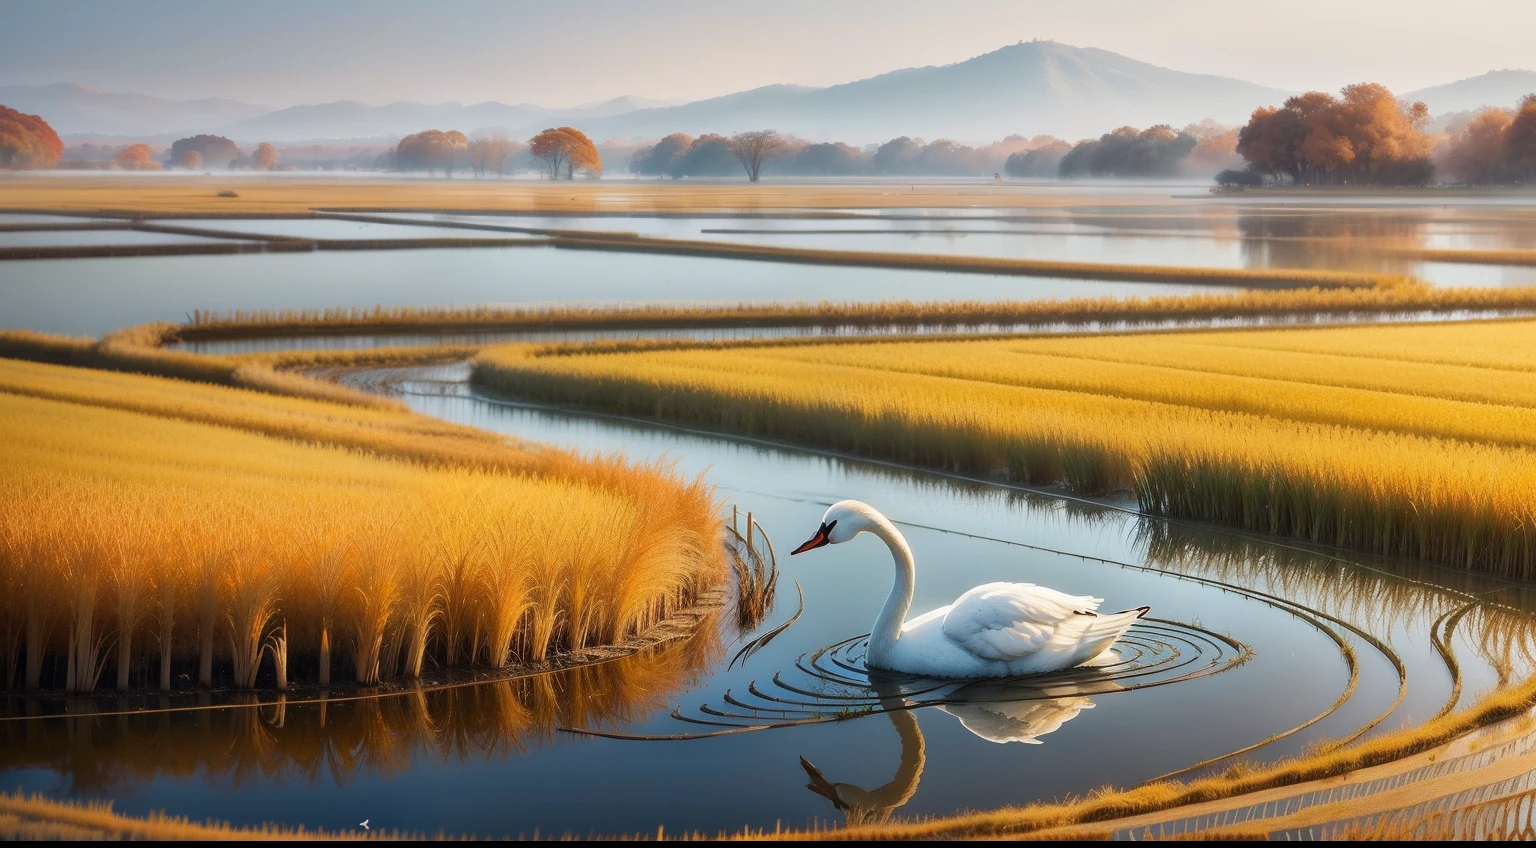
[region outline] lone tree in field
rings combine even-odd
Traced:
[[[260,170],[270,170],[277,164],[277,150],[272,144],[264,142],[258,145],[252,156],[253,167]]]
[[[198,167],[205,165],[210,168],[219,169],[227,168],[240,155],[237,146],[229,139],[221,136],[204,134],[181,139],[174,142],[168,153],[168,161],[177,164],[183,164],[183,155],[188,152],[194,152],[198,154],[202,163]]]
[[[143,170],[161,170],[162,164],[154,159],[152,150],[147,144],[139,143],[125,147],[113,157],[113,166],[118,169],[134,171]]]
[[[736,134],[728,140],[729,150],[741,164],[751,182],[759,181],[762,169],[770,160],[784,149],[786,144],[775,130],[761,130]]]
[[[533,156],[544,163],[552,179],[559,179],[563,170],[566,179],[573,179],[577,168],[600,173],[602,169],[601,159],[595,146],[585,134],[571,127],[558,127],[543,131],[530,140],[529,150]]]
[[[25,114],[0,105],[0,168],[15,169],[50,168],[57,164],[63,153],[63,143],[49,124],[38,116]]]
[[[183,168],[190,170],[200,169],[204,166],[204,162],[203,158],[199,152],[195,150],[185,150],[176,160],[178,165]]]

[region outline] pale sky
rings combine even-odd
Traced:
[[[782,0],[749,4],[740,0],[230,0],[0,0],[0,85],[69,82],[175,98],[222,96],[277,107],[350,98],[376,104],[398,100],[530,102],[559,108],[631,93],[654,98],[700,99],[778,82],[825,86],[912,66],[954,63],[1014,42],[1039,38],[1104,49],[1180,71],[1217,74],[1286,89],[1336,89],[1353,81],[1379,81],[1400,93],[1504,68],[1536,69],[1536,0],[1291,0],[1263,5],[1236,0]]]

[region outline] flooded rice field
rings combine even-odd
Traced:
[[[0,263],[0,326],[97,335],[131,323],[183,320],[192,309],[216,310],[503,303],[704,303],[977,299],[1000,300],[1174,294],[1220,289],[1203,286],[810,265],[666,255],[469,247],[420,250],[28,260]],[[1536,220],[1493,205],[1375,209],[1294,208],[1207,204],[1184,207],[1122,205],[1039,209],[907,209],[695,216],[373,214],[400,224],[338,219],[176,219],[167,223],[258,237],[344,239],[520,237],[517,229],[585,230],[820,249],[1217,268],[1303,268],[1410,274],[1442,286],[1536,286],[1536,267],[1407,259],[1391,252],[1409,249],[1536,250]],[[0,246],[173,244],[201,242],[197,236],[118,230],[0,232]],[[58,223],[59,216],[7,215],[0,223]],[[444,222],[510,230],[448,228]]]
[[[962,299],[1007,300],[1138,295],[1170,295],[1220,289],[1184,284],[1131,283],[775,263],[692,257],[533,249],[468,248],[427,250],[323,252],[14,261],[0,263],[0,326],[61,333],[98,335],[128,325],[154,321],[183,322],[193,309],[230,310],[472,304],[550,304],[799,302]]]
[[[737,439],[507,403],[471,390],[463,366],[364,373],[352,382],[399,392],[418,410],[444,419],[585,451],[621,450],[634,459],[666,457],[716,483],[721,498],[752,514],[778,554],[776,603],[758,620],[743,619],[731,605],[708,618],[693,638],[592,667],[523,679],[317,704],[300,700],[216,709],[118,711],[109,697],[66,717],[0,720],[0,777],[12,785],[87,798],[115,798],[115,809],[345,829],[368,817],[374,826],[456,834],[654,833],[939,814],[1083,794],[1103,784],[1131,785],[1163,775],[1217,772],[1237,761],[1268,762],[1318,744],[1391,732],[1469,704],[1503,680],[1532,673],[1530,592],[1444,570],[1364,560],[1139,516],[1127,509]],[[893,568],[886,547],[868,539],[788,559],[786,551],[814,530],[828,503],[851,496],[891,515],[916,552],[918,574],[914,612],[947,603],[971,586],[995,580],[1034,582],[1105,599],[1105,609],[1152,606],[1121,644],[1114,666],[1011,681],[961,685],[867,673],[862,640],[891,587]],[[835,788],[811,792],[802,756]]]

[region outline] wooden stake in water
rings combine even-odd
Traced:
[[[746,515],[746,547],[749,557],[753,549],[753,513],[749,510]]]

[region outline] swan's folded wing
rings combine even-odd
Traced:
[[[945,616],[942,629],[946,636],[970,652],[985,659],[1011,661],[1027,657],[1060,640],[1060,629],[1073,630],[1074,617],[1091,616],[1102,600],[1087,596],[1074,596],[1031,584],[1013,583],[992,583],[973,588],[958,599]]]

